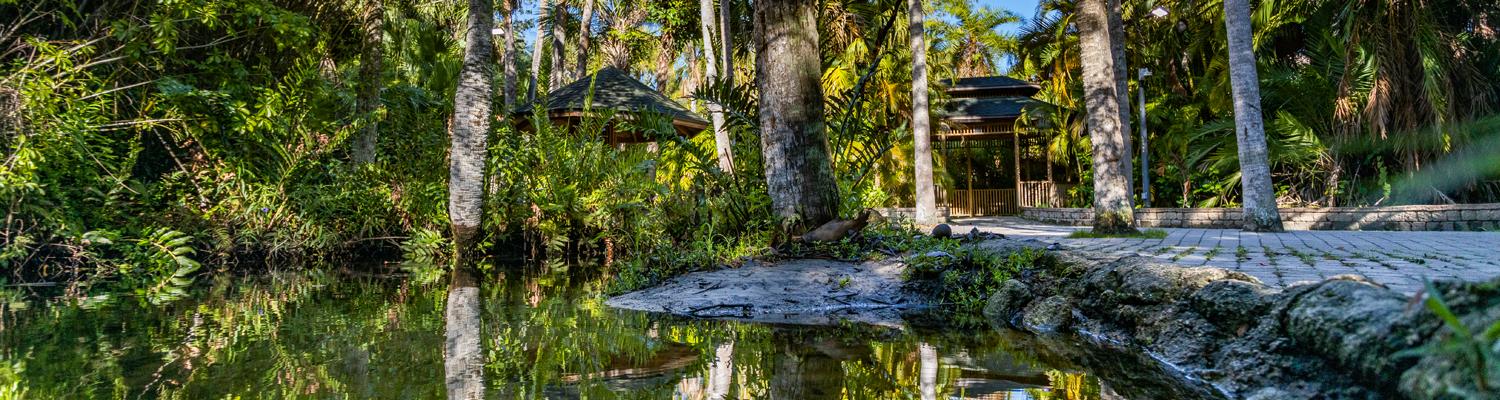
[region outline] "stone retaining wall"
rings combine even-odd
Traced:
[[[1395,206],[1379,207],[1282,208],[1280,212],[1286,229],[1297,230],[1376,230],[1401,231],[1500,231],[1500,203],[1485,204]],[[1242,226],[1242,210],[1238,208],[1148,208],[1136,210],[1135,215],[1139,226],[1145,228],[1212,228],[1237,229]],[[1022,218],[1048,223],[1081,226],[1092,225],[1094,210],[1078,208],[1022,208]]]

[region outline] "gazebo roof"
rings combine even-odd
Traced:
[[[975,77],[963,78],[946,81],[947,85],[946,92],[953,98],[966,97],[1015,96],[1029,97],[1034,95],[1040,90],[1040,86],[1032,83],[1004,76],[988,76],[984,77]]]
[[[594,73],[557,89],[548,94],[546,109],[554,118],[582,116],[587,105],[590,110],[612,110],[631,113],[653,112],[672,116],[677,127],[702,130],[708,126],[709,122],[663,94],[648,87],[622,70],[612,67],[606,67]],[[522,115],[528,115],[534,107],[531,102],[527,102],[514,111]],[[588,100],[592,88],[592,100]]]
[[[1020,117],[1025,106],[1040,103],[1030,97],[1014,96],[998,96],[994,97],[968,98],[953,98],[948,101],[943,117],[947,121],[958,123],[977,123],[1013,120]]]

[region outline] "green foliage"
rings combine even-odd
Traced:
[[[994,290],[1007,280],[1024,270],[1044,267],[1051,262],[1051,256],[1041,250],[1029,248],[1006,253],[983,250],[970,246],[955,252],[935,250],[920,254],[909,259],[905,277],[907,281],[915,283],[918,291],[934,298],[957,314],[976,315],[982,310]]]

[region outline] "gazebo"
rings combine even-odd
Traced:
[[[653,142],[654,139],[620,124],[648,113],[671,117],[673,127],[677,134],[684,136],[694,135],[706,129],[710,123],[660,92],[651,89],[622,70],[614,67],[606,67],[594,73],[550,92],[546,99],[545,111],[555,125],[568,126],[580,123],[585,117],[600,117],[614,111],[613,120],[604,128],[604,140],[610,145]],[[516,117],[525,120],[533,116],[535,102],[528,102],[513,111]],[[519,123],[522,130],[530,129],[531,124]]]
[[[1062,189],[1052,181],[1030,176],[1052,167],[1045,161],[1045,138],[1026,135],[1016,128],[1016,122],[1028,105],[1042,104],[1031,97],[1041,90],[1037,85],[1007,77],[994,76],[956,79],[949,82],[945,91],[950,98],[943,110],[941,125],[935,138],[938,155],[944,158],[954,187],[940,187],[937,192],[939,205],[948,207],[958,215],[1017,215],[1021,207],[1054,206],[1060,204]]]

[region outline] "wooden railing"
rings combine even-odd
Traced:
[[[1016,215],[1020,213],[1016,201],[1016,189],[978,189],[974,190],[942,189],[937,192],[937,201],[939,206],[950,208],[953,216],[983,216]]]
[[[1021,207],[1062,207],[1067,191],[1072,185],[1067,184],[1061,185],[1048,181],[1022,181],[1019,202]]]

